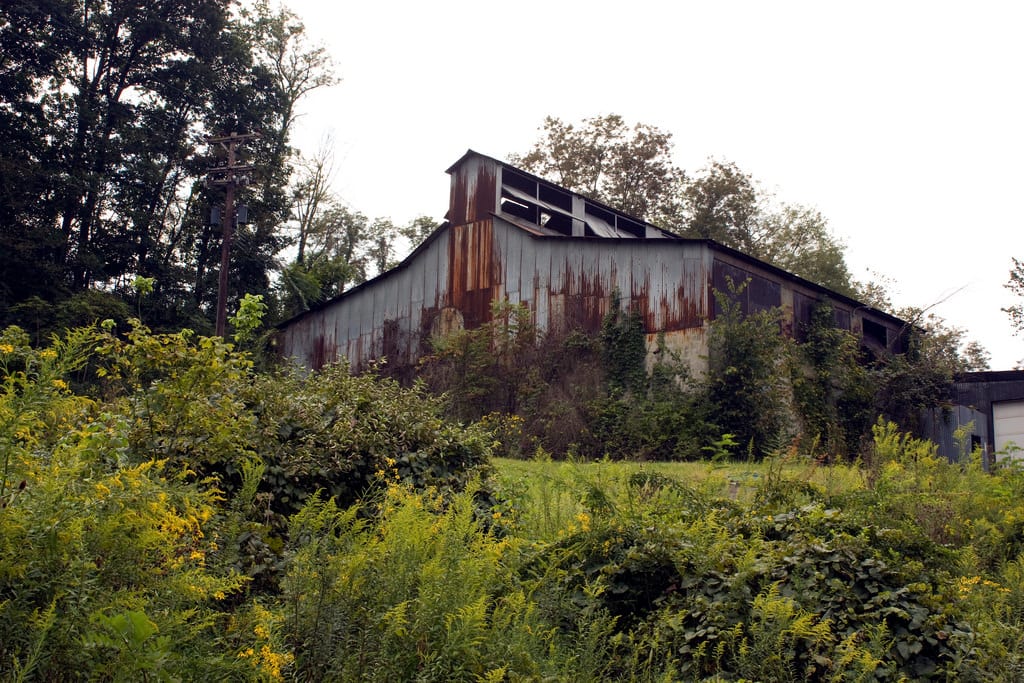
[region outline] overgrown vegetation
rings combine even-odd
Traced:
[[[935,456],[935,447],[879,420],[854,464],[824,464],[797,445],[769,451],[763,462],[725,460],[738,441],[719,437],[705,452],[711,458],[686,465],[556,462],[540,448],[534,458],[489,463],[490,446],[508,425],[462,427],[442,419],[443,401],[372,375],[352,377],[343,364],[306,377],[286,372],[256,373],[250,359],[224,342],[190,334],[156,335],[137,322],[122,339],[108,327],[77,329],[39,350],[15,327],[0,334],[0,449],[0,680],[609,680],[879,680],[918,679],[1011,680],[1022,674],[1021,620],[1024,615],[1024,473],[1010,464],[985,474],[976,452],[953,465]],[[690,390],[657,369],[608,381],[610,403],[652,408]],[[643,360],[629,349],[637,323],[626,312],[606,320],[604,353],[592,348],[588,363],[605,363],[619,342],[636,369]],[[812,389],[843,381],[806,371]]]
[[[458,490],[486,465],[490,438],[479,428],[461,428],[443,421],[438,400],[371,375],[352,377],[343,365],[311,377],[285,372],[257,376],[249,359],[221,341],[190,334],[156,335],[137,322],[124,340],[97,328],[76,329],[43,350],[32,349],[27,335],[14,327],[0,335],[0,453],[3,457],[0,484],[0,668],[13,679],[64,680],[81,670],[90,678],[143,679],[149,677],[244,679],[272,676],[293,657],[274,636],[280,615],[262,607],[261,601],[277,595],[295,543],[289,535],[292,519],[318,491],[345,507],[370,498],[389,483],[419,489]]]
[[[446,397],[448,415],[464,421],[484,420],[497,434],[503,453],[513,457],[529,456],[539,446],[558,458],[657,460],[690,460],[708,457],[765,457],[795,444],[801,453],[828,460],[855,459],[870,436],[870,428],[879,415],[915,432],[921,412],[942,407],[954,373],[968,369],[972,360],[960,351],[962,333],[932,320],[926,329],[907,324],[908,351],[900,354],[873,351],[862,345],[855,334],[836,326],[831,304],[826,300],[813,307],[809,323],[798,323],[799,342],[783,334],[781,311],[772,309],[745,315],[738,300],[747,283],[732,283],[732,291],[716,292],[716,316],[705,325],[708,345],[707,370],[699,375],[658,336],[651,348],[641,317],[613,296],[599,332],[537,330],[525,305],[494,302],[490,322],[434,340],[434,353],[422,361],[419,370],[431,390]]]

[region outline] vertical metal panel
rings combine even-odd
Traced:
[[[447,272],[442,272],[439,260],[439,254],[447,251],[448,233],[446,230],[443,235],[431,243],[426,251],[421,253],[422,266],[417,268],[421,273],[423,284],[423,307],[437,309],[441,306],[440,295],[440,283],[447,279]]]
[[[343,313],[339,316],[341,323],[340,327],[344,330],[344,334],[339,336],[339,340],[344,340],[344,352],[347,358],[351,358],[350,354],[349,341],[359,336],[361,321],[358,315],[357,299],[339,301],[337,306],[331,308],[336,308]]]
[[[523,261],[523,242],[526,237],[522,231],[510,229],[507,225],[495,223],[495,230],[500,230],[503,236],[503,250],[502,259],[505,264],[504,283],[505,291],[510,300],[515,297],[516,302],[520,300],[523,290],[523,279],[521,270]]]
[[[450,231],[446,231],[443,237],[443,241],[439,240],[436,245],[435,255],[436,259],[437,275],[435,279],[435,306],[439,308],[441,307],[447,295],[447,291],[446,287],[450,277],[450,270],[452,265],[447,257],[450,243],[452,237]]]
[[[486,219],[497,209],[497,178],[499,171],[495,161],[475,155],[468,155],[449,170],[452,176],[448,219],[452,224],[460,225]]]
[[[509,237],[507,231],[495,229],[493,218],[489,223],[491,231],[492,264],[491,268],[492,288],[492,294],[495,300],[501,301],[507,299],[506,278],[506,263]]]
[[[360,338],[367,334],[372,327],[372,292],[369,296],[366,288],[353,292],[352,304],[358,325],[354,331],[356,337]]]
[[[648,330],[652,332],[663,328],[664,322],[669,318],[667,309],[669,302],[665,292],[665,285],[667,274],[667,265],[664,258],[666,255],[664,251],[647,251],[650,258],[648,269],[649,275],[649,283],[647,303],[647,318],[650,323]]]
[[[366,290],[370,293],[371,304],[372,320],[370,332],[372,338],[376,339],[379,335],[386,317],[386,308],[389,290],[394,287],[394,278],[388,278],[377,285]]]
[[[567,297],[577,297],[582,293],[583,250],[578,242],[574,242],[562,241],[566,248],[565,265],[566,274],[565,281],[565,293]]]
[[[449,266],[446,304],[462,312],[467,327],[474,327],[490,319],[490,305],[501,287],[502,269],[499,255],[494,243],[492,219],[450,227],[451,240],[448,248]]]

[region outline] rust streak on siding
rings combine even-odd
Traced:
[[[448,252],[449,264],[449,274],[446,306],[460,310],[464,316],[466,327],[473,328],[491,319],[490,304],[500,290],[502,282],[501,257],[494,239],[494,227],[491,219],[463,225],[452,226]]]

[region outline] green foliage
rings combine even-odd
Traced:
[[[62,334],[65,330],[88,326],[107,319],[115,320],[119,324],[124,324],[131,316],[131,310],[124,300],[113,294],[92,289],[68,296],[55,303],[48,302],[37,296],[30,297],[11,306],[4,317],[12,325],[17,326],[30,333],[34,344],[43,346],[52,336]]]
[[[263,295],[245,294],[240,301],[238,310],[235,316],[231,317],[229,321],[234,329],[234,339],[237,344],[244,346],[250,344],[254,341],[256,332],[262,325],[264,316],[267,310],[267,306],[263,301]]]
[[[286,516],[303,507],[306,498],[320,489],[346,507],[386,481],[401,480],[417,488],[457,489],[465,486],[476,471],[485,466],[490,450],[489,433],[478,427],[463,428],[442,419],[442,400],[428,395],[420,383],[405,389],[396,382],[369,374],[352,376],[346,364],[336,364],[306,378],[291,369],[258,378],[246,390],[246,401],[255,415],[253,436],[266,465],[264,480],[268,510]]]
[[[760,496],[757,508],[748,510],[717,497],[716,490],[683,486],[663,474],[641,470],[630,475],[606,464],[586,466],[589,474],[564,464],[560,480],[570,499],[575,491],[577,512],[559,512],[562,528],[551,542],[526,555],[523,577],[540,583],[534,593],[547,619],[566,633],[582,633],[595,621],[609,628],[604,677],[655,679],[797,680],[802,679],[855,680],[977,677],[995,652],[1008,652],[1008,630],[985,640],[983,655],[972,615],[946,592],[962,592],[959,586],[978,586],[979,595],[993,596],[998,588],[951,574],[951,553],[914,530],[918,523],[882,512],[866,520],[850,498],[847,510],[825,506],[816,487],[808,487],[804,505],[792,508],[792,498]],[[877,434],[879,449],[908,464],[919,458],[917,442],[885,424]],[[518,516],[505,531],[513,536],[534,533],[530,526],[542,516]],[[566,504],[543,496],[521,503],[522,509]],[[936,460],[928,464],[938,476],[948,466]],[[941,489],[923,488],[919,502]],[[552,486],[546,483],[529,488],[537,494]],[[764,486],[776,486],[766,476]]]
[[[814,307],[804,342],[797,347],[797,361],[794,365],[792,382],[795,404],[801,418],[805,450],[811,452],[820,446],[827,456],[851,457],[859,452],[861,444],[876,416],[875,401],[877,386],[875,377],[865,365],[857,339],[847,331],[836,328],[833,319],[833,309],[829,303],[824,302]]]
[[[693,380],[686,364],[665,346],[663,337],[659,336],[654,360],[648,369],[646,335],[640,317],[634,312],[622,312],[616,295],[603,322],[600,338],[604,381],[603,392],[588,403],[588,422],[592,438],[580,445],[581,454],[593,457],[609,457],[617,459],[688,459],[701,456],[703,446],[715,437],[714,428],[708,421],[706,408],[702,404],[701,382]]]
[[[217,467],[252,457],[256,445],[252,438],[256,419],[245,405],[242,392],[252,378],[252,362],[245,356],[234,352],[231,346],[218,338],[197,337],[188,329],[176,334],[155,335],[138,321],[134,321],[125,341],[109,335],[98,349],[102,361],[97,371],[107,396],[116,397],[115,409],[129,421],[126,435],[129,448],[125,456],[137,462],[152,458],[166,459],[176,470],[193,469],[208,475]]]
[[[255,222],[240,229],[232,254],[231,290],[267,294],[276,254],[287,245],[280,229],[287,219],[288,142],[299,100],[311,90],[333,83],[326,53],[304,41],[304,29],[293,13],[255,2],[241,8],[223,0],[173,0],[161,3],[103,3],[83,5],[59,0],[44,3],[8,2],[0,29],[0,48],[11,76],[0,84],[5,108],[0,114],[0,186],[6,188],[0,214],[0,324],[18,323],[44,340],[52,333],[105,318],[126,319],[130,302],[136,316],[159,328],[176,328],[186,321],[202,330],[215,296],[220,235],[208,221],[210,207],[224,200],[219,188],[205,188],[195,177],[203,166],[218,164],[203,148],[205,137],[260,129],[265,135],[248,146],[246,161],[258,169],[260,181],[242,190]],[[93,314],[99,307],[123,309],[123,315]]]
[[[902,334],[906,343],[906,352],[878,359],[876,370],[878,387],[877,412],[898,423],[905,429],[918,431],[921,416],[926,410],[941,410],[948,402],[948,391],[955,374],[962,372],[984,370],[988,368],[988,352],[976,342],[966,342],[964,330],[949,325],[941,318],[918,309],[909,308],[899,311],[899,316],[909,321]]]
[[[764,463],[556,463],[541,449],[533,461],[505,461],[486,483],[491,435],[479,426],[459,427],[441,419],[442,400],[373,375],[352,376],[343,364],[312,375],[255,373],[248,358],[217,338],[153,334],[137,322],[123,340],[93,328],[71,331],[44,349],[32,349],[27,334],[12,327],[0,334],[0,445],[5,459],[0,504],[0,675],[2,680],[487,680],[1016,680],[1024,670],[1024,470],[1010,462],[985,473],[976,454],[954,465],[936,456],[935,447],[882,420],[873,426],[871,444],[859,452],[862,467],[819,464],[795,445]],[[650,375],[635,399],[653,407],[677,386],[667,371]],[[725,434],[709,447],[723,453],[739,445]],[[99,378],[89,398],[75,392],[82,381]]]
[[[779,311],[771,310],[744,315],[739,303],[731,299],[730,293],[715,292],[720,312],[711,323],[708,331],[709,363],[706,397],[708,418],[717,428],[717,433],[730,433],[756,457],[761,457],[785,444],[788,436],[791,391],[788,383],[790,344],[779,332]],[[733,296],[743,290],[746,283],[733,287]]]
[[[73,331],[39,352],[29,348],[16,330],[7,329],[0,344],[5,391],[0,398],[0,438],[6,458],[5,483],[19,482],[0,495],[0,660],[18,672],[18,678],[62,679],[75,670],[119,680],[136,679],[158,671],[160,677],[190,677],[201,670],[220,677],[242,675],[245,669],[223,655],[224,643],[218,635],[215,602],[243,588],[246,579],[211,560],[217,552],[215,525],[219,495],[215,489],[199,486],[167,471],[162,461],[127,462],[117,457],[127,449],[127,421],[70,393],[69,375],[84,366],[98,339],[92,330]]]
[[[445,337],[432,340],[435,354],[424,362],[428,383],[446,392],[452,414],[462,420],[474,420],[496,411],[514,415],[539,385],[538,362],[540,355],[537,330],[527,306],[506,301],[494,301],[491,306],[491,319],[475,329],[459,329]]]
[[[446,504],[436,494],[415,494],[394,485],[387,490],[373,529],[368,527],[355,508],[340,511],[331,500],[313,499],[293,520],[292,538],[302,539],[283,585],[285,604],[291,604],[286,633],[296,646],[296,670],[300,678],[385,681],[404,680],[443,681],[541,677],[548,665],[547,658],[558,643],[557,634],[539,616],[525,586],[518,587],[511,582],[510,563],[515,563],[518,543],[485,534],[476,520],[471,493],[461,494]]]
[[[559,184],[614,206],[625,212],[642,219],[670,224],[677,212],[678,196],[684,173],[671,160],[672,135],[650,125],[639,123],[630,128],[620,115],[610,114],[605,116],[585,119],[578,125],[568,124],[555,117],[546,117],[541,129],[542,137],[525,156],[512,155],[510,161],[528,171],[550,178]]]
[[[646,356],[645,332],[642,318],[636,310],[622,311],[620,295],[617,291],[612,296],[608,312],[603,319],[600,337],[606,380],[613,392],[643,391],[647,376],[645,364]]]
[[[489,454],[488,436],[479,429],[462,430],[441,420],[439,401],[372,376],[351,377],[344,366],[307,378],[296,375],[255,376],[251,362],[222,341],[189,334],[155,335],[137,322],[124,340],[92,328],[72,331],[43,350],[32,350],[24,333],[13,327],[0,334],[0,445],[4,459],[0,503],[0,672],[12,671],[16,680],[57,680],[79,671],[83,677],[114,680],[277,680],[291,670],[294,658],[278,596],[278,581],[304,542],[288,533],[307,533],[297,513],[319,488],[327,488],[349,502],[399,481],[431,491],[437,506],[467,483]],[[72,393],[72,377],[88,373],[101,381],[92,400]],[[468,629],[480,619],[481,602],[459,612],[466,624],[449,619],[450,630]],[[475,496],[469,493],[459,518],[473,517]],[[382,506],[367,501],[366,512]]]
[[[761,217],[756,241],[749,253],[802,277],[839,293],[856,298],[858,293],[856,284],[845,261],[845,245],[830,230],[827,218],[816,209],[792,204],[781,204],[766,212]]]

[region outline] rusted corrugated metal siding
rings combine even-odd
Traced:
[[[279,332],[278,343],[284,357],[294,358],[304,366],[315,369],[343,357],[348,358],[355,369],[362,369],[369,360],[386,355],[395,363],[413,362],[420,351],[420,342],[425,327],[429,329],[430,320],[424,320],[424,314],[431,315],[445,305],[443,298],[448,286],[448,234],[440,234],[414,260],[405,266],[350,291],[318,311],[311,312],[287,325]]]
[[[701,327],[707,311],[708,274],[703,244],[693,242],[587,239],[538,239],[497,217],[493,226],[494,241],[500,248],[499,260],[506,266],[502,280],[508,299],[527,303],[533,311],[536,323],[544,329],[557,329],[567,326],[578,326],[591,331],[598,331],[614,292],[618,292],[624,306],[631,306],[643,316],[646,328],[651,331],[674,331]]]
[[[556,331],[578,328],[597,333],[616,292],[622,305],[640,313],[652,348],[659,332],[673,349],[682,350],[693,363],[706,353],[705,320],[713,316],[713,279],[727,271],[766,283],[759,289],[749,286],[744,293],[748,297],[766,288],[776,306],[780,288],[792,292],[792,283],[780,283],[768,273],[743,270],[737,263],[727,263],[704,241],[538,237],[501,217],[492,217],[446,228],[409,262],[391,273],[350,292],[322,310],[298,320],[282,331],[284,353],[313,368],[345,355],[358,370],[371,359],[386,355],[395,363],[413,362],[425,349],[425,338],[462,325],[472,328],[490,319],[491,302],[504,299],[528,305],[539,328]],[[756,310],[763,302],[758,300],[746,306]],[[791,311],[794,293],[788,294]]]
[[[714,288],[727,290],[725,275],[731,275],[736,284],[751,279],[741,296],[745,312],[780,306],[784,313],[783,330],[791,333],[803,296],[818,299],[830,293],[786,272],[710,241],[684,240],[499,162],[470,151],[452,166],[448,226],[436,233],[398,268],[341,296],[319,311],[309,313],[283,325],[280,336],[283,353],[312,368],[346,355],[356,369],[385,354],[395,363],[413,362],[426,348],[426,338],[462,327],[475,327],[491,319],[491,302],[505,300],[528,305],[539,328],[556,331],[579,327],[596,333],[616,293],[622,305],[641,314],[652,349],[659,333],[671,350],[681,352],[697,371],[706,360],[706,320],[714,315]],[[879,346],[893,346],[906,324],[841,296],[846,329],[854,318],[860,320],[866,341],[876,338]],[[642,234],[654,239],[619,238]]]
[[[497,208],[497,187],[499,167],[489,160],[474,156],[466,156],[447,171],[452,175],[448,219],[452,225],[464,225],[476,221],[488,219]]]
[[[449,229],[447,290],[444,297],[445,305],[462,311],[467,327],[475,327],[490,319],[491,302],[501,298],[503,273],[500,245],[494,238],[493,219],[489,219],[464,225],[454,225]]]

